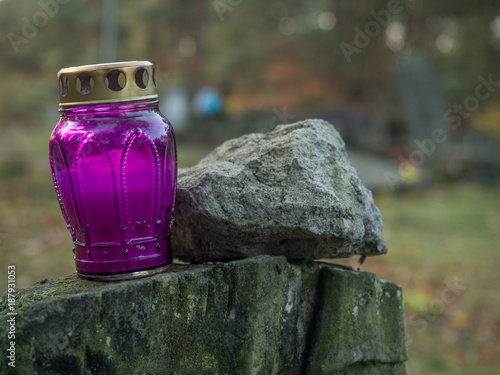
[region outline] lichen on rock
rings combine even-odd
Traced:
[[[223,143],[194,167],[179,170],[174,226],[175,256],[187,261],[198,262],[213,260],[230,260],[263,254],[282,255],[290,259],[307,259],[349,257],[353,255],[379,255],[388,252],[382,236],[382,219],[371,194],[348,159],[344,143],[338,133],[332,125],[322,120],[307,120],[292,124],[279,126],[269,133],[249,134]]]

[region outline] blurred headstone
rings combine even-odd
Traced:
[[[443,114],[444,110],[438,83],[438,77],[433,71],[429,62],[422,56],[415,52],[407,57],[400,59],[396,71],[397,79],[405,118],[409,128],[410,144],[415,139],[429,138],[433,129],[444,126]],[[429,156],[436,156],[436,152]]]
[[[462,164],[460,166],[466,174],[466,178],[485,183],[495,183],[500,175],[500,143],[498,137],[470,128],[465,132],[463,141],[459,150],[463,152],[451,154],[450,163],[455,159]]]

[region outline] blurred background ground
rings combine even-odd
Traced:
[[[7,265],[16,264],[18,287],[74,272],[72,245],[53,190],[48,161],[48,139],[58,119],[57,71],[64,67],[110,61],[149,60],[157,65],[156,75],[163,111],[177,130],[179,166],[193,165],[222,141],[249,132],[272,130],[276,125],[316,116],[331,121],[345,138],[351,160],[373,192],[384,221],[384,234],[390,249],[387,255],[367,259],[360,268],[403,286],[410,358],[407,365],[409,374],[500,374],[500,278],[497,273],[500,266],[500,108],[500,1],[386,1],[356,2],[341,0],[284,1],[172,0],[120,1],[0,0],[0,169],[0,281],[0,292],[6,289]],[[355,258],[333,262],[359,267]]]

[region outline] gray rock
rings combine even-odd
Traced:
[[[193,262],[237,259],[261,254],[284,255],[289,259],[349,257],[353,255],[379,255],[388,252],[382,236],[382,221],[379,210],[374,203],[372,195],[349,162],[342,139],[332,125],[322,120],[307,120],[293,124],[278,126],[275,130],[264,134],[250,134],[225,142],[193,167],[179,170],[174,226],[174,257]]]
[[[34,285],[16,292],[15,329],[16,367],[12,373],[29,374],[197,374],[245,374],[404,374],[407,357],[402,292],[399,286],[376,278],[374,274],[316,262],[289,262],[283,257],[260,256],[223,264],[195,266],[174,265],[169,272],[138,280],[103,283],[79,279],[75,274]],[[9,329],[7,301],[5,294],[0,300],[0,346],[5,353],[0,358],[0,373],[9,373],[7,350],[10,344],[7,335]]]

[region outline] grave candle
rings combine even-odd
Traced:
[[[140,277],[166,271],[172,261],[171,238],[171,227],[175,196],[177,172],[176,148],[173,128],[166,118],[159,112],[153,65],[143,61],[82,66],[60,70],[58,75],[61,119],[53,131],[50,141],[50,160],[53,179],[62,212],[74,242],[74,254],[77,272],[81,277],[96,280],[115,280]]]

